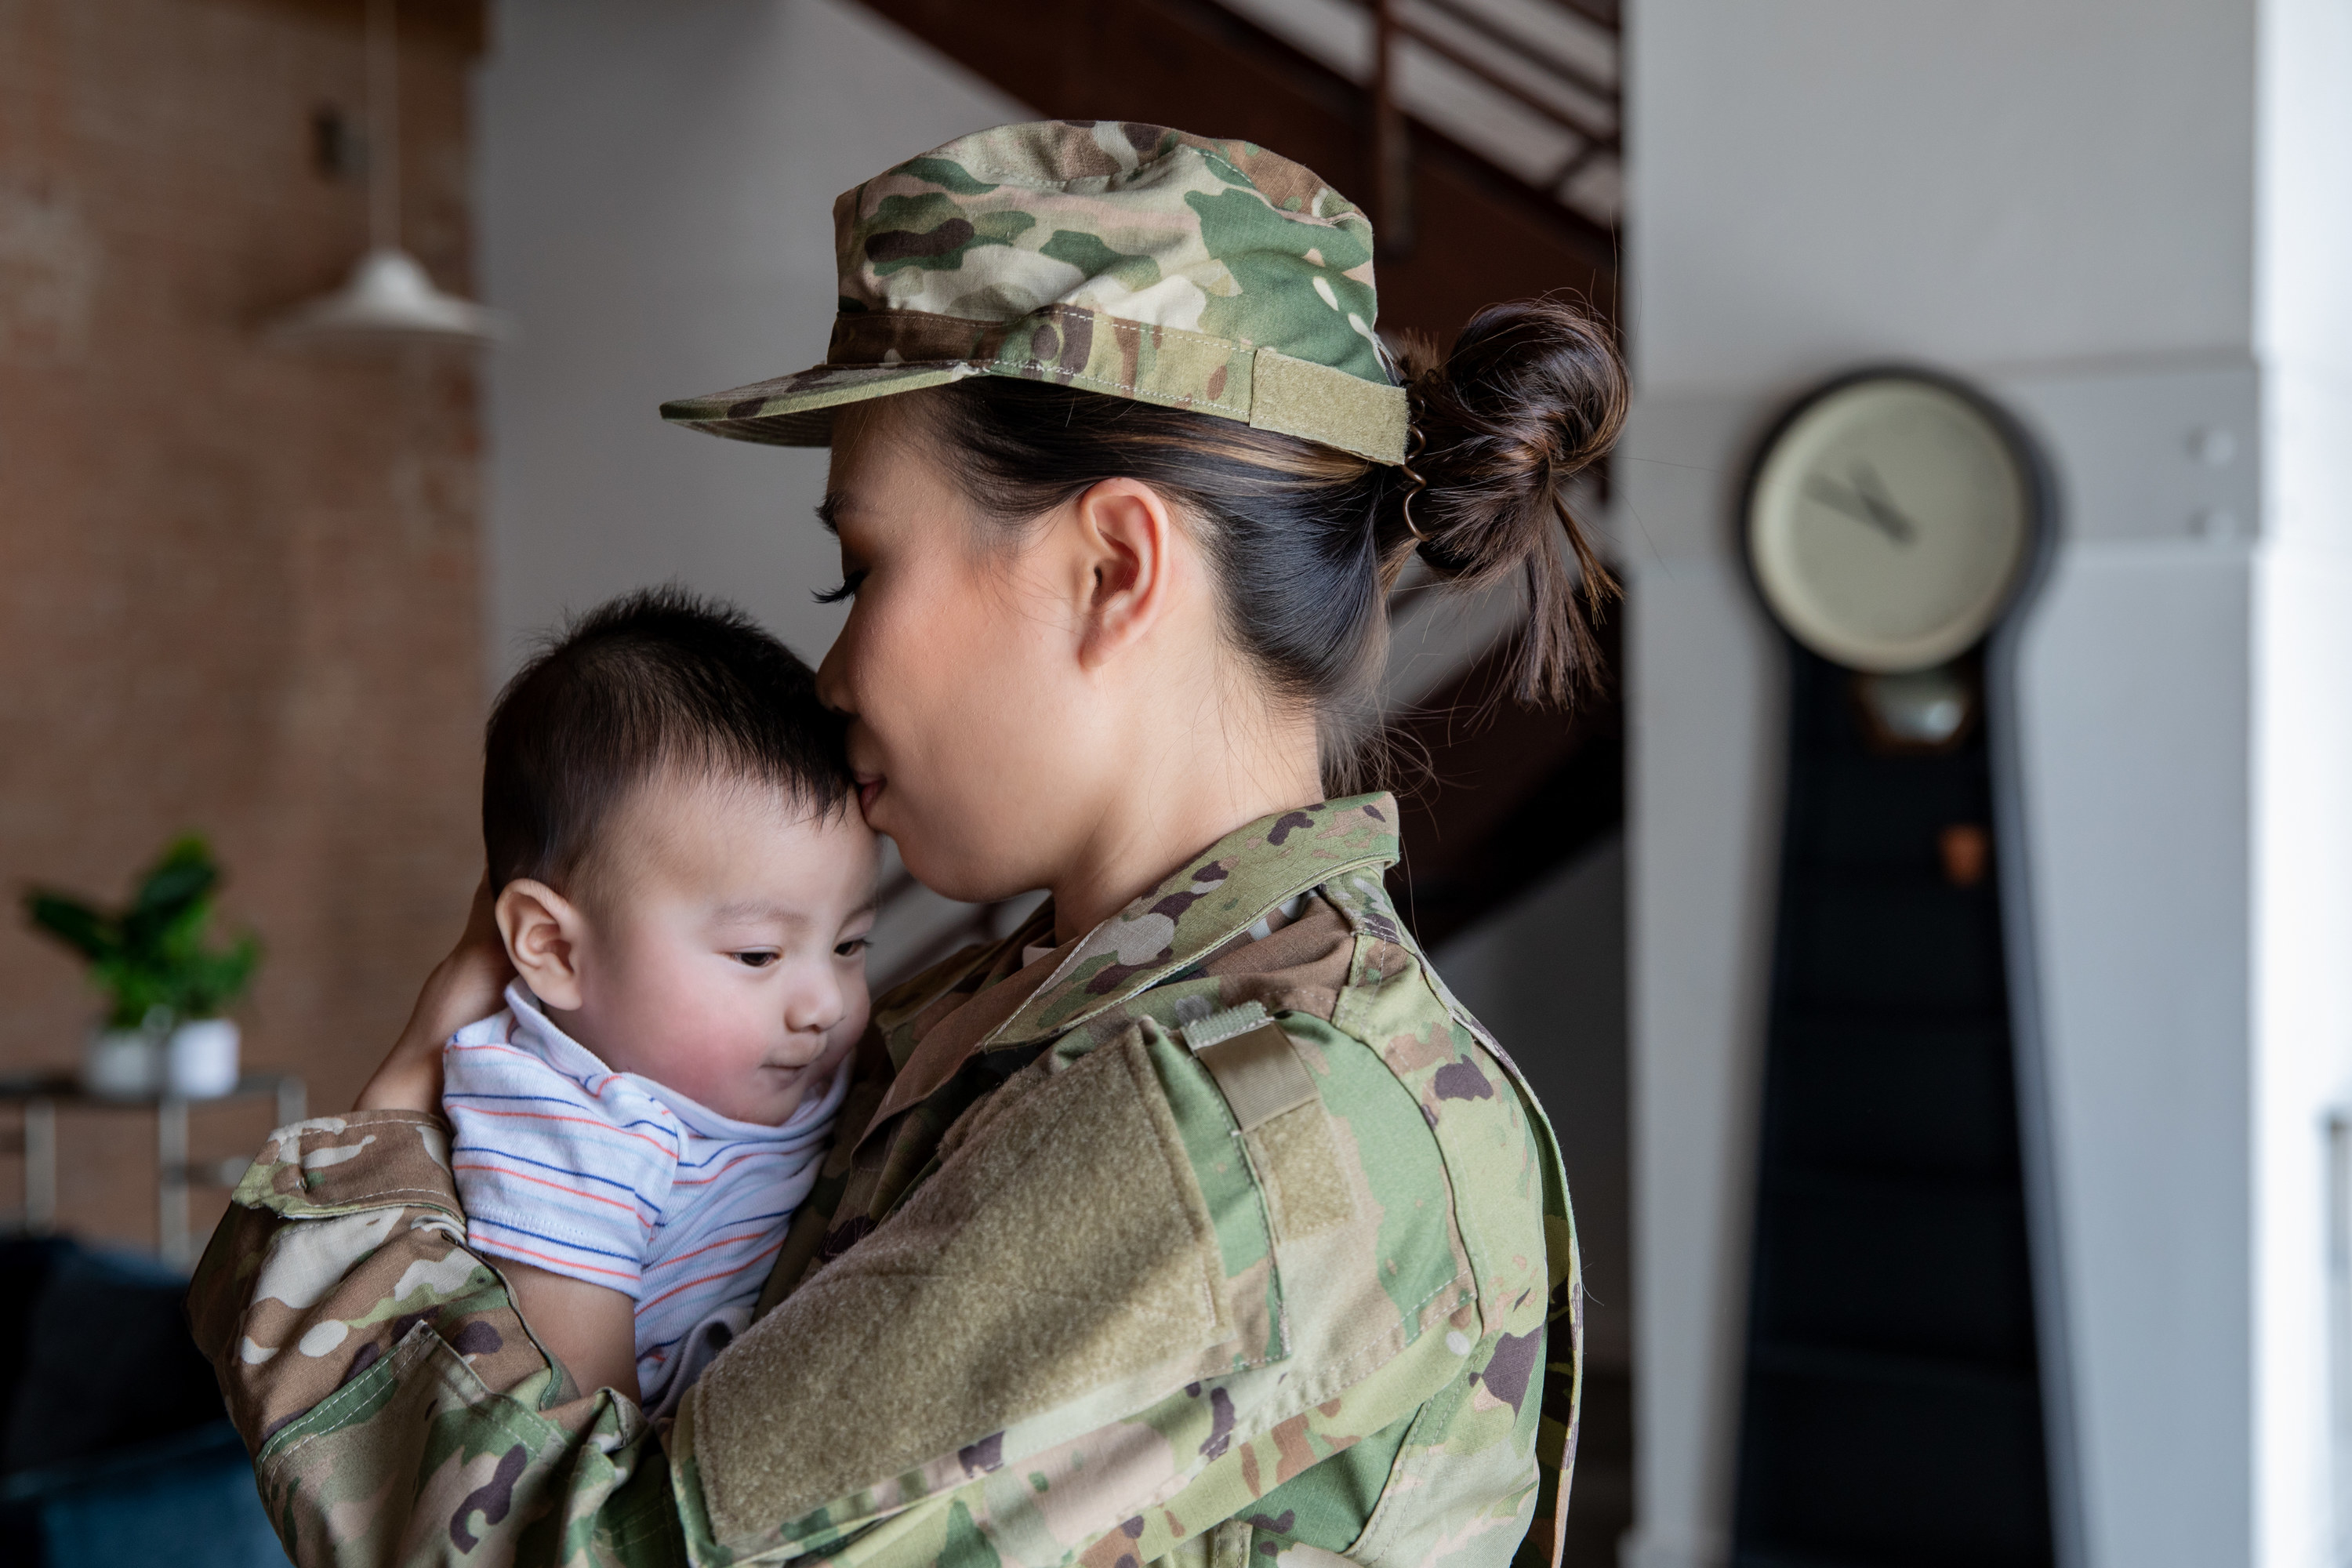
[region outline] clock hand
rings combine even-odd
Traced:
[[[1869,499],[1823,478],[1816,477],[1807,486],[1807,495],[1818,503],[1880,531],[1898,543],[1908,543],[1907,521],[1898,514],[1891,519],[1871,505]]]
[[[1856,462],[1852,471],[1856,495],[1873,513],[1880,526],[1900,543],[1908,543],[1918,534],[1916,525],[1895,504],[1875,470],[1867,462]]]

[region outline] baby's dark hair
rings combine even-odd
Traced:
[[[855,796],[840,720],[821,706],[810,668],[738,608],[669,586],[624,595],[571,621],[505,686],[487,726],[482,801],[483,831],[492,887],[528,876],[563,891],[589,859],[598,835],[632,790],[660,770],[677,768],[708,778],[741,778],[781,786],[794,804],[821,817],[845,810]]]

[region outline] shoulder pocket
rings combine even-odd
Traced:
[[[1255,1002],[1197,1021],[1183,1031],[1183,1039],[1221,1090],[1252,1164],[1263,1184],[1273,1239],[1278,1243],[1312,1236],[1347,1223],[1355,1214],[1354,1197],[1344,1173],[1330,1121],[1315,1079],[1287,1034]]]
[[[1202,1124],[1220,1128],[1230,1149],[1225,1157],[1260,1194],[1272,1267],[1290,1286],[1278,1320],[1284,1353],[1320,1366],[1369,1368],[1451,1318],[1471,1295],[1468,1261],[1455,1221],[1454,1197],[1434,1131],[1423,1109],[1375,1050],[1356,1036],[1308,1014],[1270,1016],[1252,1003],[1186,1025],[1181,1036],[1186,1065],[1217,1104]]]

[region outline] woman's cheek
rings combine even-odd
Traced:
[[[908,714],[920,715],[928,709],[928,674],[939,659],[934,650],[926,647],[927,637],[919,617],[878,609],[852,651],[851,682],[858,697],[858,714],[873,728],[885,733],[898,728]]]

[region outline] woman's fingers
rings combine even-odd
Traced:
[[[502,939],[496,917],[496,896],[486,871],[477,885],[458,946],[461,951],[469,947],[488,947],[502,963],[505,956]]]
[[[436,1056],[441,1044],[463,1026],[497,1012],[502,1005],[504,989],[515,975],[496,915],[496,900],[487,872],[477,887],[461,939],[436,974],[446,982],[439,1009],[432,1019],[432,1047]]]
[[[476,889],[463,931],[454,948],[427,977],[405,1027],[386,1058],[362,1092],[354,1110],[404,1110],[430,1112],[438,1110],[441,1084],[440,1047],[458,1028],[498,1011],[505,985],[513,976],[494,915],[495,902],[486,874]]]

